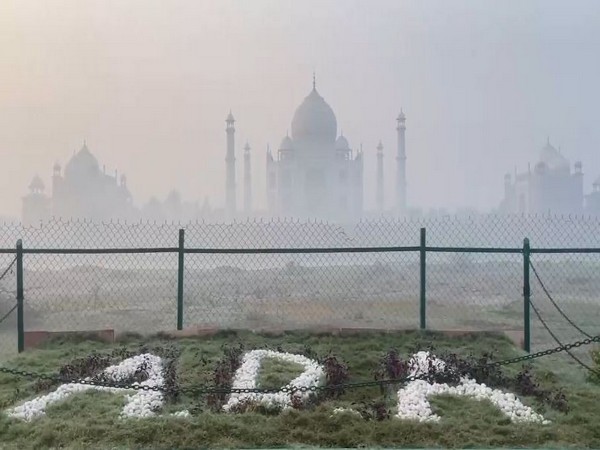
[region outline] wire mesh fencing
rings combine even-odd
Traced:
[[[215,253],[186,255],[184,291],[185,317],[186,324],[205,324],[210,326],[244,328],[274,328],[297,329],[312,327],[414,328],[418,324],[419,260],[415,253],[386,251],[388,252],[292,253],[226,255]]]
[[[173,254],[26,254],[24,258],[25,300],[25,331],[97,331],[111,329],[117,333],[130,332],[144,333],[175,329],[176,323],[176,312],[177,256]]]
[[[25,226],[19,223],[0,223],[0,247],[13,248],[17,239],[22,239],[26,248],[136,248],[177,246],[178,229],[186,229],[186,245],[191,248],[293,248],[409,246],[418,245],[420,228],[427,228],[428,245],[452,247],[521,247],[526,236],[535,248],[556,248],[569,247],[600,248],[600,217],[541,215],[479,215],[474,216],[449,216],[429,218],[366,220],[348,225],[318,221],[276,220],[250,220],[228,223],[192,222],[183,224],[179,223],[131,222],[119,221],[99,222],[55,219],[35,226]]]
[[[426,267],[427,284],[426,289],[427,328],[437,330],[464,330],[522,332],[523,328],[523,257],[519,254],[453,253],[440,253],[428,252]]]
[[[502,331],[524,336],[524,286],[523,237],[530,237],[532,248],[531,260],[549,292],[545,292],[531,273],[531,299],[565,342],[581,338],[545,295],[549,293],[565,313],[592,334],[597,334],[600,284],[600,253],[535,254],[535,249],[554,248],[600,249],[600,221],[596,218],[525,216],[481,216],[410,220],[365,221],[349,226],[316,221],[251,221],[223,224],[195,222],[190,224],[69,221],[52,221],[33,228],[10,223],[0,226],[0,273],[14,261],[16,240],[23,240],[24,333],[109,330],[150,334],[182,327],[265,329],[340,328],[457,330],[462,331]],[[0,359],[16,354],[17,342],[16,299],[16,270],[13,266],[0,281],[0,318],[9,314],[0,324]],[[555,343],[532,313],[532,349],[540,350]],[[185,232],[184,246],[179,247],[179,229]],[[420,241],[421,228],[426,228],[426,242]]]

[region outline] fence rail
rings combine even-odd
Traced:
[[[2,346],[16,333],[16,350],[24,351],[26,328],[38,328],[62,315],[62,321],[85,329],[98,324],[103,314],[115,316],[114,322],[126,315],[147,317],[135,327],[142,331],[158,331],[172,324],[178,330],[210,317],[225,327],[223,317],[231,314],[230,326],[244,315],[247,322],[269,318],[272,324],[284,326],[319,322],[319,312],[325,321],[356,323],[371,328],[403,328],[440,329],[442,321],[452,319],[451,329],[464,328],[522,330],[524,351],[531,352],[532,334],[530,307],[532,295],[530,275],[531,260],[536,254],[548,259],[540,260],[538,266],[552,279],[556,256],[586,258],[567,266],[573,280],[585,301],[575,297],[562,287],[567,307],[572,304],[581,309],[580,317],[590,320],[600,307],[600,283],[589,275],[599,273],[600,263],[590,258],[600,254],[600,247],[532,247],[526,237],[521,247],[499,246],[450,246],[428,245],[428,231],[423,226],[415,238],[419,245],[387,246],[296,246],[235,248],[199,246],[197,239],[187,248],[186,229],[178,229],[178,245],[173,247],[27,247],[27,241],[18,240],[14,248],[1,248],[0,254],[16,257],[15,290],[5,289],[17,302],[15,328],[2,334]],[[462,312],[455,312],[466,300],[483,305],[479,316],[469,307]],[[144,269],[127,261],[133,257],[161,258],[159,262],[149,259]],[[90,255],[108,259],[86,265],[79,259]],[[56,270],[56,257],[61,265],[69,258],[69,269]],[[297,318],[312,309],[317,313],[302,322]],[[441,254],[457,255],[457,261],[440,259]],[[474,263],[470,258],[487,256],[495,256]],[[300,265],[296,259],[282,258],[287,255],[301,258]],[[41,325],[27,319],[31,314]],[[598,327],[592,321],[585,326]],[[461,296],[462,302],[451,303]],[[481,318],[487,314],[494,319]]]

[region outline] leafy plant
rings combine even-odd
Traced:
[[[65,364],[59,368],[58,374],[61,379],[66,381],[75,379],[91,377],[96,375],[112,364],[113,359],[110,354],[105,355],[93,353],[85,357],[73,359],[70,363]],[[34,392],[40,392],[47,391],[55,387],[59,384],[59,380],[38,379],[33,385]]]
[[[509,387],[510,381],[503,373],[500,367],[489,365],[496,359],[493,352],[485,352],[478,356],[470,355],[466,357],[462,357],[454,353],[442,353],[437,357],[445,362],[445,370],[441,371],[435,370],[430,361],[431,374],[434,381],[440,383],[457,384],[463,376],[474,379],[480,384],[484,384],[490,387]]]
[[[390,349],[382,358],[379,367],[375,370],[374,375],[375,380],[379,381],[387,379],[398,380],[405,378],[409,372],[409,366],[408,361],[400,359],[397,349]],[[385,386],[381,383],[380,388],[382,395],[385,393]]]
[[[236,371],[241,365],[244,346],[240,342],[237,346],[222,346],[223,356],[217,363],[213,372],[212,378],[214,387],[226,390],[232,388],[233,379]],[[206,401],[211,410],[215,412],[221,411],[221,409],[227,400],[227,393],[212,393],[207,396]]]
[[[348,366],[341,361],[333,354],[329,353],[326,357],[322,358],[320,362],[324,369],[326,377],[326,387],[329,387],[323,393],[324,398],[339,398],[345,391],[342,385],[347,382],[349,378],[349,373]]]

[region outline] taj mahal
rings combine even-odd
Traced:
[[[276,150],[266,149],[267,196],[269,216],[321,218],[345,222],[357,221],[364,213],[363,185],[364,159],[363,150],[353,150],[345,136],[338,132],[336,115],[330,106],[318,92],[314,78],[311,91],[297,108],[291,122],[291,136],[285,135]],[[235,173],[236,169],[234,116],[230,113],[226,120],[227,147],[226,160],[226,209],[229,219],[237,216]],[[402,112],[397,119],[398,140],[396,162],[396,213],[404,214],[406,207],[406,187],[405,116]],[[244,202],[242,211],[249,212],[252,208],[250,148],[246,144],[244,154]],[[383,157],[381,143],[378,148],[378,209],[383,209]]]

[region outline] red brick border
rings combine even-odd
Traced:
[[[25,331],[24,336],[24,347],[26,350],[32,348],[37,348],[50,339],[50,338],[86,335],[92,336],[96,339],[104,341],[108,343],[113,343],[115,339],[115,334],[113,329],[107,329],[103,330],[75,331],[46,331],[42,330],[38,331]]]

